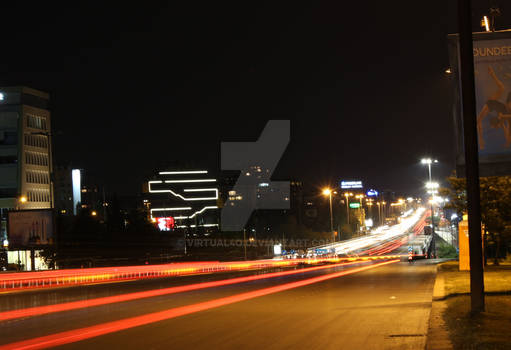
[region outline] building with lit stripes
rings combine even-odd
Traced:
[[[159,226],[160,230],[167,231],[183,229],[187,229],[191,232],[209,232],[218,230],[219,224],[219,189],[217,179],[209,174],[208,170],[172,170],[170,171],[161,171],[147,182],[146,193],[144,204],[152,221]]]

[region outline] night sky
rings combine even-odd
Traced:
[[[165,162],[190,160],[213,167],[219,164],[219,141],[255,141],[268,119],[291,119],[291,142],[274,178],[299,179],[318,186],[344,179],[362,179],[373,187],[407,193],[420,193],[428,171],[419,162],[422,156],[434,156],[441,162],[433,171],[437,179],[445,178],[454,168],[454,137],[450,110],[451,96],[449,79],[443,71],[449,66],[446,35],[457,31],[455,0],[422,2],[392,1],[284,3],[280,2],[122,2],[108,4],[92,1],[82,3],[10,2],[0,5],[1,22],[0,86],[25,85],[52,93],[55,163],[82,167],[91,179],[122,195],[139,192],[143,181]],[[487,12],[488,1],[474,1],[474,30],[479,30],[478,21]],[[511,4],[500,5],[503,12],[496,29],[511,28]]]

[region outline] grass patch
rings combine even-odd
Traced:
[[[470,296],[460,296],[451,298],[447,300],[447,307],[444,314],[444,319],[449,329],[449,335],[455,349],[494,350],[507,349],[511,349],[511,296],[486,296],[486,311],[473,317],[470,313]]]
[[[438,266],[438,272],[444,279],[445,295],[454,294],[470,293],[470,275],[469,271],[459,271],[458,262],[456,261],[449,261]],[[490,265],[485,268],[484,274],[485,288],[485,292],[496,293],[505,293],[511,291],[511,265],[502,265],[498,266]],[[511,344],[509,348],[511,349]]]

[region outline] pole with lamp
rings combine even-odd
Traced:
[[[435,185],[434,187],[432,180],[432,176],[431,165],[434,164],[438,163],[438,160],[434,160],[430,158],[425,158],[421,160],[421,163],[428,166],[428,174],[429,178],[428,187],[429,191],[427,191],[431,193],[430,205],[431,215],[432,236],[432,240],[431,240],[433,256],[436,257],[435,231],[434,228],[434,210],[433,206],[434,190]]]
[[[349,207],[349,197],[354,195],[352,194],[354,193],[349,193],[347,192],[343,194],[346,198],[346,203],[347,219],[347,223],[349,226],[350,222]]]
[[[331,189],[327,188],[323,190],[323,195],[325,195],[329,197],[330,218],[330,231],[332,235],[333,239],[333,241],[335,241],[335,237],[333,227],[333,219],[332,200],[332,195],[333,191]]]
[[[360,204],[359,209],[359,215],[360,225],[359,232],[363,231],[362,230],[362,227],[366,225],[365,224],[362,219],[362,215],[363,205],[362,200],[364,197],[363,193],[358,195],[356,195],[355,198],[359,199]]]

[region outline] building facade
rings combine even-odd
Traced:
[[[24,210],[29,209],[44,209],[52,207],[53,199],[53,190],[50,175],[52,171],[51,126],[51,117],[49,109],[49,94],[26,87],[0,87],[0,208]]]

